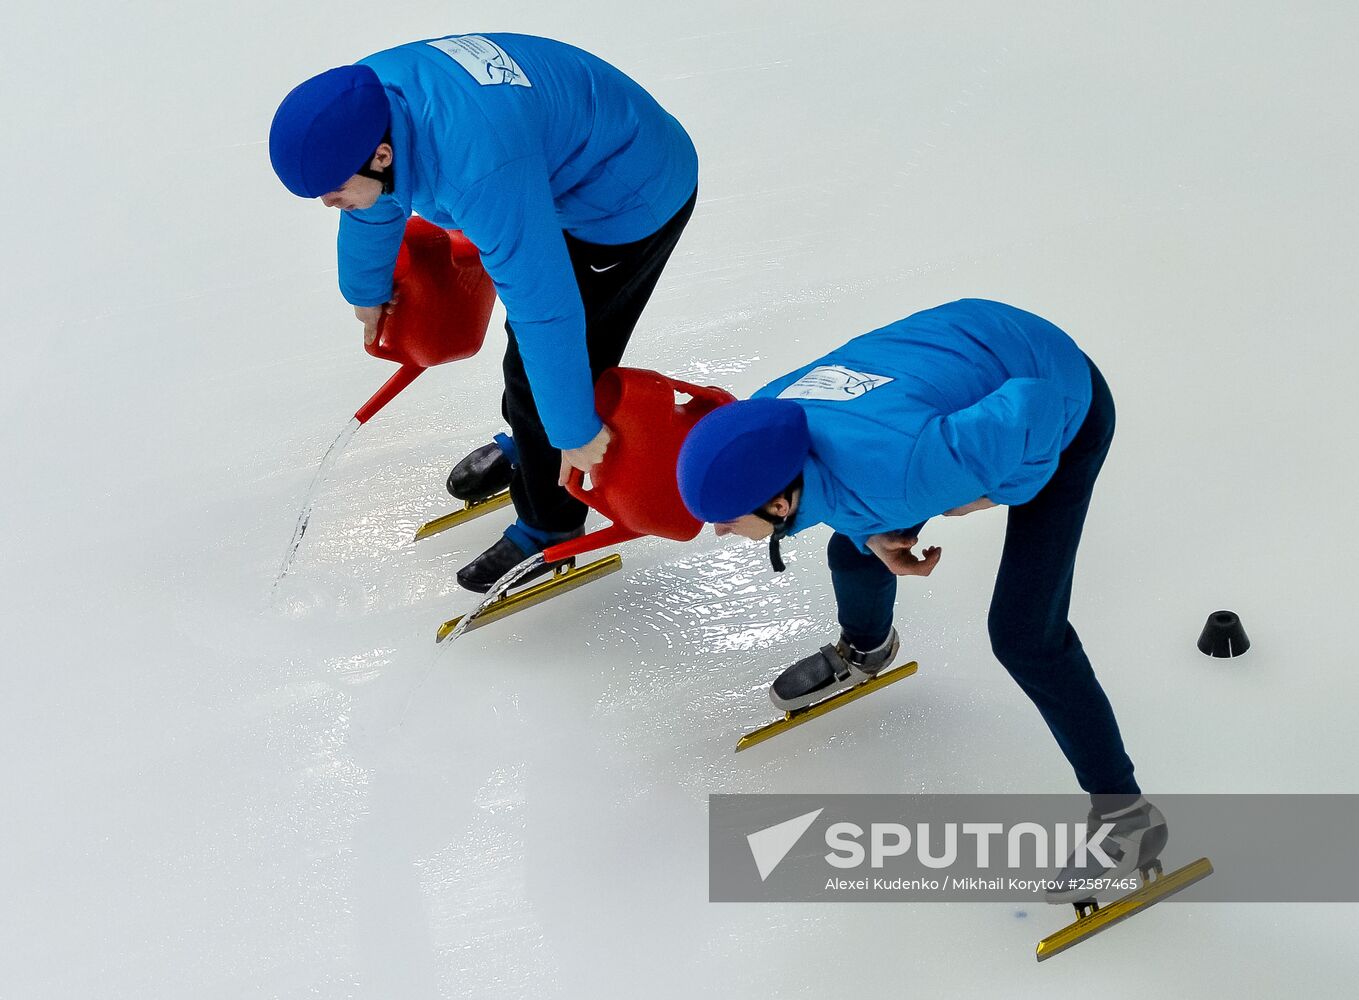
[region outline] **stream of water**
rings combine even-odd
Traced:
[[[294,533],[283,560],[273,586],[275,590],[283,579],[291,570],[308,526],[317,497],[339,459],[362,424],[355,418],[349,421],[325,453],[313,478],[297,521]]]

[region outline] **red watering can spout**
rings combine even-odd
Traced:
[[[411,363],[399,368],[355,414],[355,419],[361,424],[365,423],[385,406],[420,375],[424,372],[425,368]]]
[[[596,410],[613,435],[603,459],[591,472],[591,489],[584,489],[584,475],[573,469],[566,490],[610,520],[612,524],[580,538],[549,547],[543,554],[548,561],[557,561],[649,534],[684,542],[698,535],[703,523],[691,515],[679,495],[676,469],[680,447],[692,427],[703,415],[735,398],[718,387],[703,387],[672,379],[653,371],[624,368],[606,369],[596,384]]]
[[[380,316],[377,337],[365,348],[370,355],[396,362],[402,366],[354,415],[362,425],[429,367],[473,356],[482,347],[495,298],[494,286],[481,265],[478,250],[461,232],[445,230],[418,217],[412,217],[407,225],[393,275],[396,303],[391,312]]]

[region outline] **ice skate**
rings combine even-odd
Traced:
[[[769,692],[772,704],[786,713],[783,718],[744,735],[737,743],[738,752],[850,702],[915,672],[918,664],[913,661],[896,668],[888,668],[899,649],[899,639],[894,628],[886,640],[877,648],[866,651],[857,650],[842,639],[833,645],[828,645],[786,669],[772,684]]]
[[[583,528],[553,536],[543,545],[516,523],[492,546],[458,572],[457,577],[459,585],[474,592],[488,594],[488,599],[470,613],[470,620],[463,631],[469,631],[567,592],[621,568],[621,556],[613,554],[578,567],[574,557],[555,561],[540,561],[500,589],[496,586],[513,570],[546,547],[583,537]],[[459,626],[465,616],[458,616],[440,626],[435,640],[441,642]],[[548,579],[526,587],[521,586],[549,573]]]
[[[864,652],[848,644],[843,637],[835,644],[822,647],[818,652],[798,661],[778,676],[770,687],[770,698],[776,708],[789,712],[805,708],[839,692],[870,680],[882,669],[888,665],[899,649],[899,639],[894,628],[884,642],[874,649]]]
[[[1099,849],[1114,863],[1112,867],[1105,866],[1095,851],[1087,851],[1072,855],[1054,879],[1056,886],[1045,891],[1045,901],[1056,904],[1069,903],[1092,896],[1088,886],[1103,880],[1121,880],[1157,861],[1167,842],[1167,829],[1164,817],[1158,809],[1143,797],[1119,810],[1102,814],[1093,808],[1087,818],[1087,832]],[[1096,833],[1106,823],[1112,828],[1102,839],[1094,840]]]
[[[498,434],[492,442],[476,449],[456,464],[449,474],[446,485],[451,496],[467,503],[480,502],[497,493],[507,490],[511,481],[516,456],[513,439],[506,434]]]
[[[1039,942],[1035,958],[1040,962],[1194,884],[1212,873],[1212,864],[1205,857],[1165,875],[1159,858],[1167,843],[1167,827],[1161,811],[1141,796],[1136,801],[1120,809],[1102,813],[1092,808],[1086,825],[1090,842],[1113,863],[1107,866],[1094,850],[1073,853],[1045,892],[1045,900],[1053,904],[1071,903],[1076,909],[1077,921]],[[1096,896],[1121,892],[1120,897],[1102,907]],[[1140,886],[1128,893],[1124,884],[1136,879]],[[1102,838],[1097,834],[1106,823],[1112,828]]]
[[[415,540],[420,540],[507,506],[511,501],[509,489],[516,457],[513,439],[505,434],[497,434],[492,442],[477,448],[455,465],[447,478],[446,487],[451,496],[464,502],[463,507],[425,523],[416,531]]]
[[[541,545],[518,525],[514,525],[490,547],[457,572],[457,581],[464,589],[484,594],[509,571],[546,546]],[[525,574],[518,582],[525,583],[558,568],[571,560],[562,563],[547,562]],[[551,537],[547,545],[582,537],[584,531],[583,527]]]

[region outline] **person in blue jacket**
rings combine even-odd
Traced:
[[[321,74],[296,87],[281,103],[270,130],[270,156],[276,173],[291,192],[341,210],[338,240],[339,285],[372,343],[381,314],[395,303],[392,274],[406,221],[413,212],[442,227],[461,229],[477,248],[508,314],[502,410],[512,432],[468,455],[449,476],[449,492],[471,502],[509,487],[519,519],[495,545],[457,573],[460,584],[481,593],[526,556],[581,532],[587,510],[561,488],[571,467],[587,472],[603,456],[611,437],[594,410],[593,383],[603,369],[616,365],[696,202],[697,155],[686,131],[641,86],[603,60],[565,43],[523,34],[453,35],[405,44]]]
[[[716,533],[770,540],[771,559],[780,570],[779,540],[822,522],[834,529],[827,551],[842,634],[837,641],[790,666],[771,684],[770,698],[779,709],[794,711],[867,680],[891,664],[899,646],[893,620],[897,576],[929,576],[942,556],[938,546],[916,551],[925,522],[938,515],[957,516],[1008,505],[1007,532],[987,622],[993,652],[1040,712],[1102,818],[1115,820],[1128,863],[1151,860],[1164,844],[1164,819],[1141,795],[1114,714],[1068,617],[1077,549],[1093,488],[1114,434],[1113,398],[1101,373],[1067,334],[1036,315],[994,301],[964,300],[923,311],[876,330],[770,383],[749,399],[721,406],[698,422],[681,449],[677,473],[681,495],[694,516],[714,524]]]

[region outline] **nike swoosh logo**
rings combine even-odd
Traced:
[[[597,267],[594,265],[590,265],[591,270],[597,273],[603,273],[617,266],[620,262],[616,262],[604,267]]]

